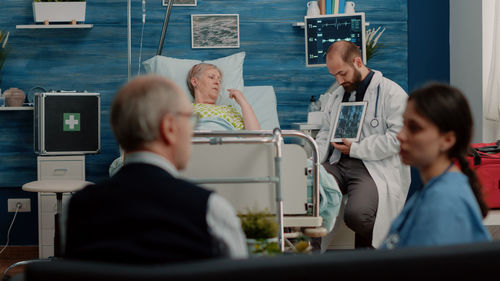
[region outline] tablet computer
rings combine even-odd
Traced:
[[[359,141],[360,137],[367,106],[367,101],[362,101],[360,102],[344,102],[340,103],[339,109],[336,117],[332,137],[330,142],[342,142],[342,138],[355,142]]]

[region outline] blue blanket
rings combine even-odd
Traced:
[[[232,130],[236,130],[232,125],[232,124],[225,119],[221,117],[215,116],[209,116],[211,117],[201,118],[199,121],[197,127],[196,125],[196,130],[208,130],[217,131]]]
[[[329,232],[332,230],[339,212],[340,206],[342,199],[342,194],[334,177],[326,171],[322,165],[320,165],[319,177],[320,197],[320,215],[323,219],[322,226]],[[312,175],[308,175],[307,177],[308,195],[312,203]],[[312,161],[308,160],[307,164],[308,168],[312,168]]]

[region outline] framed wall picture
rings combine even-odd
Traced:
[[[361,101],[359,102],[344,102],[340,103],[339,111],[338,111],[335,123],[334,130],[332,135],[331,142],[342,142],[342,138],[355,142],[359,141],[366,111],[367,103],[366,101]]]
[[[191,14],[191,30],[192,48],[240,48],[239,31],[239,14]]]
[[[173,0],[174,2],[173,6],[197,6],[197,0]],[[169,1],[170,0],[162,0],[163,2],[163,6],[167,6]]]

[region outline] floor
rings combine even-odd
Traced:
[[[17,262],[22,261],[34,259],[38,259],[38,246],[8,246],[5,250],[0,257],[0,275],[3,281],[4,272],[9,266]],[[14,268],[10,271],[8,275],[11,276],[23,272],[25,266],[19,266]]]
[[[500,240],[500,209],[494,209],[496,210],[491,210],[488,212],[488,216],[484,219],[484,223],[487,227],[494,241],[495,240]]]

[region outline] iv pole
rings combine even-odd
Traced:
[[[128,49],[128,79],[130,82],[131,78],[131,0],[127,0],[127,27]],[[167,7],[166,11],[160,40],[158,48],[157,55],[161,55],[164,43],[165,36],[168,25],[168,23],[170,16],[173,3],[173,0],[170,0]]]
[[[172,0],[170,0],[167,7],[166,11],[163,25],[162,30],[161,36],[158,48],[157,55],[161,55],[163,47],[165,36],[167,28],[172,6],[174,1]]]
[[[127,28],[128,48],[128,81],[132,80],[131,79],[131,0],[127,0]]]

